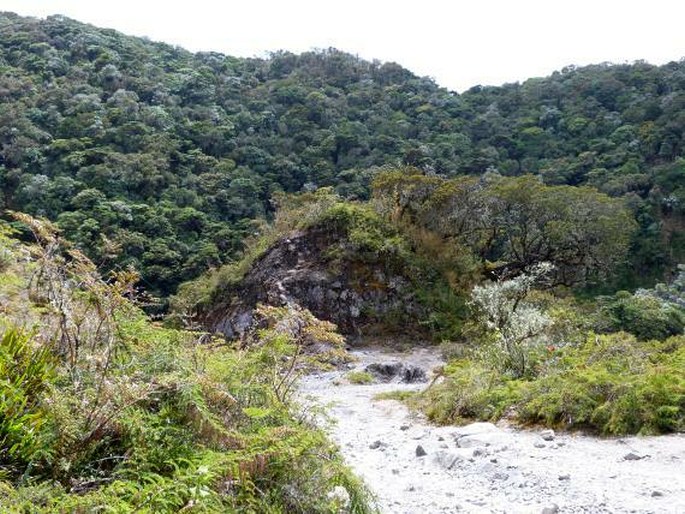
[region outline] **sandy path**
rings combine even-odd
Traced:
[[[340,379],[346,372],[337,371],[304,377],[300,391],[306,401],[325,405],[333,424],[327,425],[330,435],[339,445],[346,460],[377,496],[378,505],[382,513],[494,512],[499,513],[569,513],[590,512],[685,513],[685,434],[658,437],[628,438],[606,440],[581,435],[557,434],[550,440],[544,440],[542,430],[528,431],[481,423],[462,427],[436,427],[412,416],[401,403],[391,400],[376,401],[373,396],[384,391],[422,388],[427,384],[378,383],[370,385],[349,385]],[[440,361],[431,350],[417,350],[407,354],[391,354],[373,350],[355,352],[360,360],[355,366],[360,369],[373,362],[400,361],[429,369]],[[419,444],[426,451],[426,456],[416,456]],[[625,459],[631,453],[640,458],[636,460]]]

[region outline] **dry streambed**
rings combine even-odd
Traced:
[[[575,513],[586,512],[685,513],[685,435],[605,439],[540,430],[530,431],[478,422],[464,427],[436,427],[410,414],[399,401],[373,399],[377,394],[388,391],[421,389],[427,383],[401,383],[402,373],[396,378],[367,385],[348,384],[344,379],[347,371],[335,371],[305,377],[300,385],[304,404],[326,405],[327,419],[319,417],[341,449],[345,459],[376,495],[382,513],[494,512],[499,513]],[[421,349],[408,353],[389,353],[371,349],[355,352],[359,360],[354,369],[362,370],[371,364],[403,363],[406,368],[418,367],[428,371],[441,362],[433,350]]]

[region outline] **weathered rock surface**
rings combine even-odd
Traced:
[[[425,370],[417,366],[411,365],[406,365],[400,362],[392,362],[388,363],[373,363],[367,366],[365,370],[381,380],[388,381],[397,380],[401,382],[407,383],[426,382],[428,379]]]
[[[416,326],[416,321],[424,311],[413,294],[410,280],[383,262],[371,262],[346,247],[345,236],[324,226],[293,233],[279,240],[254,262],[241,281],[222,293],[223,298],[204,315],[204,324],[208,329],[225,334],[229,338],[241,337],[251,328],[255,306],[260,303],[275,306],[295,304],[312,312],[317,318],[335,323],[342,334],[350,335],[371,334],[380,329],[404,330]]]
[[[548,430],[544,430],[540,433],[540,437],[545,441],[553,441],[555,438],[555,434],[554,430],[550,429],[546,429]]]
[[[435,455],[434,459],[437,464],[444,469],[449,470],[453,468],[457,462],[458,462],[463,458],[455,452],[450,451],[446,450],[439,450]]]

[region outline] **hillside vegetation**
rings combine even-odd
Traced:
[[[0,225],[0,488],[0,509],[3,513],[106,512],[265,512],[369,512],[367,493],[341,462],[336,449],[292,404],[291,394],[300,366],[317,364],[302,355],[300,340],[275,327],[257,332],[249,348],[239,349],[194,333],[164,329],[151,323],[131,300],[136,275],[122,271],[102,281],[91,262],[59,236],[48,223],[17,215],[37,238],[30,246],[15,240],[6,224]],[[306,329],[339,345],[341,340],[329,326],[309,317]],[[286,311],[264,308],[264,315],[282,322]]]
[[[198,320],[213,327],[212,316],[227,316],[242,323],[250,306],[245,294],[257,273],[257,289],[268,291],[273,276],[279,286],[263,301],[309,305],[326,319],[355,319],[360,336],[380,335],[362,321],[383,321],[394,290],[377,276],[408,277],[408,289],[401,293],[406,313],[386,319],[380,334],[389,341],[415,344],[423,338],[441,342],[448,363],[426,390],[408,402],[441,424],[500,419],[608,434],[675,432],[685,429],[685,375],[683,371],[685,344],[685,269],[669,284],[608,296],[588,297],[576,294],[580,289],[607,279],[628,254],[630,238],[636,226],[623,202],[587,187],[545,185],[531,175],[443,178],[407,168],[379,173],[373,183],[371,203],[351,203],[327,190],[279,198],[280,210],[261,236],[250,241],[244,259],[184,284],[172,302],[173,314],[185,320]],[[346,301],[334,309],[324,308],[331,297],[350,278],[342,271],[350,260],[371,273],[359,273],[352,289],[384,295],[381,305],[370,303],[350,314],[357,305],[355,292],[345,293]],[[291,278],[300,274],[301,267],[315,275],[314,286],[299,290],[291,288]],[[298,237],[309,242],[304,251],[288,258],[282,248],[296,247]],[[313,294],[316,288],[324,287],[325,298]],[[322,282],[321,274],[331,273],[332,278]]]
[[[259,236],[248,240],[243,258],[182,285],[172,300],[173,315],[184,320],[194,320],[212,329],[242,323],[258,301],[276,301],[284,295],[314,311],[321,318],[335,322],[348,335],[405,333],[440,340],[460,337],[463,322],[471,315],[467,305],[470,288],[486,279],[505,280],[544,262],[555,267],[549,285],[575,289],[607,279],[625,261],[635,224],[622,202],[590,188],[545,185],[530,175],[513,178],[500,176],[447,178],[425,175],[415,167],[380,172],[372,184],[372,202],[351,202],[327,189],[296,195],[276,195],[275,201],[279,206],[272,224],[264,227]]]
[[[280,51],[265,59],[241,59],[214,53],[190,53],[182,49],[93,27],[57,15],[43,20],[0,14],[0,178],[3,207],[49,217],[104,271],[132,265],[141,272],[143,287],[163,298],[176,290],[178,284],[238,257],[244,236],[256,231],[255,219],[271,215],[270,198],[275,191],[291,192],[330,185],[344,198],[366,199],[377,167],[406,165],[448,176],[494,173],[509,176],[534,173],[549,185],[593,186],[612,197],[624,197],[639,228],[632,237],[629,264],[618,266],[608,288],[650,285],[684,259],[685,168],[683,131],[685,127],[685,64],[676,62],[658,67],[643,63],[566,68],[550,76],[498,87],[475,87],[461,94],[453,93],[392,63],[367,62],[333,49],[296,55]]]
[[[572,66],[524,83],[451,92],[392,63],[368,62],[333,49],[303,53],[277,52],[265,59],[240,59],[213,53],[194,53],[53,16],[43,20],[0,14],[0,207],[44,217],[57,226],[22,215],[11,223],[25,241],[37,236],[40,249],[29,250],[2,236],[6,327],[0,348],[0,376],[8,383],[0,424],[3,502],[69,510],[118,501],[125,508],[154,511],[183,508],[313,512],[335,509],[339,497],[322,494],[345,486],[352,510],[365,511],[365,497],[321,435],[295,416],[288,401],[296,362],[323,337],[329,364],[342,358],[342,337],[292,301],[294,290],[306,291],[322,277],[311,309],[330,300],[342,329],[362,334],[373,324],[442,342],[450,361],[432,387],[412,401],[438,422],[502,418],[610,434],[683,431],[685,410],[683,273],[676,266],[685,260],[685,63]],[[224,315],[252,291],[263,295],[249,305],[248,333],[236,347],[196,344],[191,334],[153,326],[129,300],[136,280],[141,288],[160,297],[178,325],[235,333]]]

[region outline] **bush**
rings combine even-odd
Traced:
[[[605,434],[653,433],[680,431],[685,427],[685,378],[682,372],[685,365],[685,337],[673,338],[663,342],[641,342],[625,333],[591,337],[579,348],[570,348],[562,351],[557,371],[525,385],[520,403],[520,420],[553,426],[588,429]]]
[[[23,274],[20,281],[0,281],[4,310],[0,317],[0,326],[5,328],[0,344],[0,512],[181,512],[333,512],[337,505],[324,494],[342,485],[350,495],[349,512],[368,513],[368,493],[342,463],[337,450],[316,427],[295,412],[289,400],[302,346],[312,339],[340,343],[325,324],[307,324],[295,335],[278,327],[281,311],[266,311],[277,323],[255,335],[255,344],[243,349],[203,342],[202,335],[156,327],[127,299],[132,289],[126,273],[117,273],[106,283],[95,273],[91,263],[56,237],[50,226],[25,217],[41,244],[24,253],[35,257],[33,262],[16,259],[11,272]],[[29,335],[13,327],[18,321],[37,327]],[[42,298],[40,308],[28,298]]]
[[[555,428],[578,429],[610,435],[679,432],[685,428],[685,336],[672,337],[663,341],[642,342],[625,332],[607,335],[590,335],[583,343],[549,351],[539,377],[515,379],[499,372],[491,365],[473,358],[456,361],[446,368],[446,380],[430,388],[410,402],[425,412],[431,420],[441,423],[460,423],[469,420],[495,420],[507,414],[522,423],[541,424]]]
[[[552,318],[535,304],[529,300],[535,284],[543,280],[554,268],[548,263],[542,263],[532,267],[528,273],[523,273],[512,279],[489,283],[473,287],[472,300],[477,310],[478,320],[486,331],[486,338],[483,345],[482,351],[487,353],[487,360],[503,372],[518,378],[532,374],[536,365],[535,356],[542,344],[542,338],[553,323]]]
[[[55,360],[46,347],[36,347],[27,335],[16,328],[11,327],[6,329],[0,340],[0,472],[9,475],[34,464],[36,459],[42,457],[45,450],[42,439],[48,418],[43,403],[46,391],[54,378]]]
[[[492,420],[501,416],[507,406],[512,403],[515,397],[515,392],[507,388],[508,384],[513,389],[517,382],[504,380],[498,371],[478,363],[468,360],[456,361],[445,370],[446,377],[445,381],[430,388],[416,398],[414,405],[421,408],[431,421],[441,424],[461,424],[473,419],[482,420]]]
[[[685,310],[676,306],[676,305],[648,295],[634,295],[624,292],[620,292],[601,310],[602,317],[598,327],[604,331],[625,331],[634,335],[639,339],[644,341],[655,339],[660,340],[672,336],[682,334],[685,327]]]

